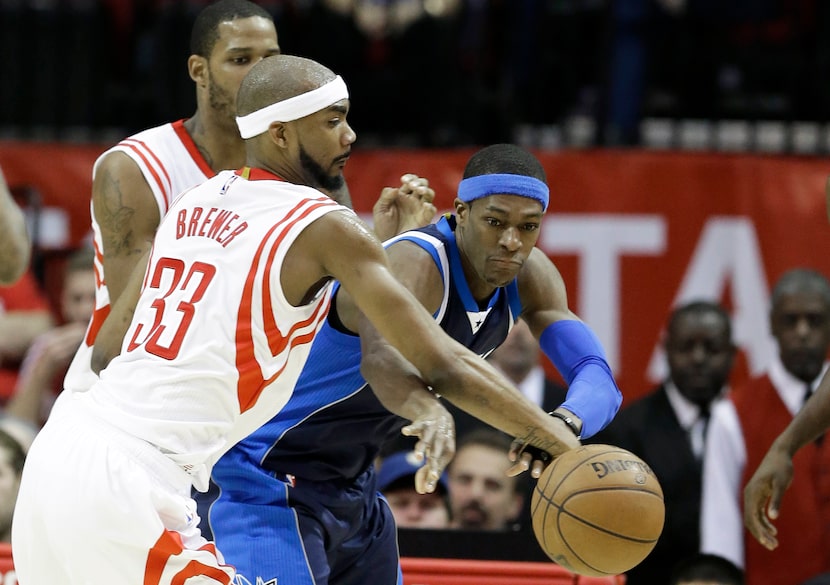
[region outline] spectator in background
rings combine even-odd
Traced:
[[[90,248],[83,248],[71,254],[66,262],[60,298],[62,324],[47,331],[35,339],[23,362],[15,391],[6,408],[6,413],[39,428],[45,420],[55,398],[63,388],[63,378],[70,362],[82,341],[95,304],[94,251]]]
[[[11,528],[13,512],[17,498],[25,456],[24,450],[20,443],[8,433],[0,428],[0,542],[7,543],[11,542]]]
[[[23,276],[29,263],[31,252],[31,243],[23,212],[14,200],[6,182],[5,177],[0,168],[0,285],[11,285]]]
[[[744,585],[744,577],[741,569],[725,558],[718,555],[697,553],[678,562],[672,572],[668,585]]]
[[[827,368],[826,360],[830,341],[830,282],[821,274],[812,270],[798,268],[787,272],[775,284],[771,296],[770,327],[778,349],[765,374],[735,388],[729,398],[713,409],[704,465],[701,533],[702,551],[721,554],[743,568],[749,584],[797,585],[806,579],[830,569],[830,553],[826,544],[830,535],[830,500],[827,488],[830,470],[830,442],[822,441],[805,446],[793,459],[793,484],[781,503],[786,512],[778,521],[779,547],[772,551],[765,549],[742,528],[742,490],[774,440],[790,423],[809,397]]]
[[[14,285],[0,288],[0,401],[5,403],[13,393],[16,386],[22,359],[36,337],[49,330],[54,324],[52,313],[48,300],[32,272],[27,270]]]
[[[430,528],[435,529],[448,528],[450,517],[448,501],[448,487],[446,473],[441,475],[433,492],[425,493],[418,493],[415,486],[415,474],[423,465],[423,461],[412,451],[400,451],[381,458],[378,468],[377,488],[385,497],[394,517],[396,525],[400,528]]]
[[[480,428],[472,431],[458,441],[456,453],[448,468],[451,517],[451,528],[489,530],[515,530],[519,528],[516,524],[522,510],[524,498],[520,482],[524,476],[508,476],[507,471],[511,466],[507,456],[512,442],[510,437],[494,429]]]
[[[668,320],[664,345],[668,369],[668,378],[650,393],[621,410],[607,428],[593,437],[589,442],[614,444],[640,456],[655,472],[663,489],[666,512],[665,524],[658,543],[646,559],[626,573],[628,585],[664,585],[672,567],[683,559],[700,551],[700,532],[701,468],[707,424],[712,406],[720,401],[725,394],[736,350],[732,340],[730,317],[720,305],[705,301],[694,301],[675,308]]]

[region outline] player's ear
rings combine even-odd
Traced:
[[[187,64],[190,78],[200,86],[206,87],[208,83],[208,72],[207,59],[196,54],[189,56]]]
[[[268,133],[272,141],[279,146],[285,148],[288,143],[286,136],[287,125],[282,122],[274,122],[269,126]]]
[[[455,198],[453,206],[454,204],[455,213],[459,218],[463,218],[468,213],[469,209],[469,204],[465,202],[458,198]]]

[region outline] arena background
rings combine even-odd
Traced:
[[[796,266],[812,267],[830,275],[830,231],[824,206],[824,184],[830,165],[818,157],[775,156],[589,149],[535,152],[546,166],[552,197],[538,244],[555,262],[565,279],[572,308],[596,330],[606,350],[627,402],[644,393],[663,375],[660,347],[663,323],[676,302],[705,297],[722,301],[733,315],[735,338],[742,351],[732,379],[735,384],[761,369],[772,349],[767,327],[769,286],[785,271]],[[107,145],[73,145],[33,142],[0,142],[0,163],[11,185],[40,201],[38,234],[41,254],[82,244],[89,236],[89,198],[92,162]],[[441,150],[356,149],[345,170],[356,210],[371,222],[371,207],[382,187],[396,185],[404,172],[413,172],[431,179],[439,211],[449,211],[463,167],[473,148]]]

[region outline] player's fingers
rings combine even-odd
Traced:
[[[523,453],[515,463],[507,470],[506,474],[511,477],[516,476],[528,470],[531,466],[532,458],[529,453]]]
[[[375,210],[388,208],[392,206],[396,199],[398,194],[398,189],[389,187],[383,188],[379,197],[374,206]]]
[[[415,478],[415,487],[417,492],[421,494],[432,493],[437,485],[438,479],[440,477],[440,473],[436,475],[433,469],[428,466],[423,466],[416,471]]]
[[[430,223],[432,219],[435,215],[437,211],[436,207],[431,204],[423,204],[419,214],[422,224]]]
[[[538,479],[540,476],[546,465],[545,461],[539,460],[534,460],[532,464],[531,473],[531,477]]]
[[[514,440],[511,444],[510,448],[508,452],[508,457],[509,461],[514,462],[518,461],[521,454],[526,444],[518,440]]]
[[[416,191],[418,196],[423,202],[428,203],[433,203],[435,196],[435,191],[427,186],[420,186]]]

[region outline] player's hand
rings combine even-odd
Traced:
[[[538,479],[545,467],[549,464],[553,457],[547,452],[535,447],[526,444],[520,440],[516,439],[513,442],[508,453],[508,458],[513,464],[507,471],[507,476],[515,476],[529,470],[532,477]]]
[[[756,471],[744,489],[744,522],[748,530],[766,549],[773,550],[778,546],[777,529],[771,522],[778,518],[781,500],[784,493],[791,483],[793,475],[792,459],[787,453],[779,449],[773,444]]]
[[[436,212],[436,207],[432,204],[436,193],[429,186],[428,180],[413,174],[406,174],[401,177],[401,186],[396,188],[384,188],[379,198],[373,207],[373,219],[375,233],[382,241],[405,231],[424,226],[431,222]]]
[[[453,417],[439,401],[435,400],[433,404],[401,431],[405,436],[415,436],[420,437],[414,448],[414,452],[419,461],[426,459],[426,463],[415,473],[415,487],[417,492],[422,494],[433,492],[445,468],[454,455],[455,451],[455,429]]]

